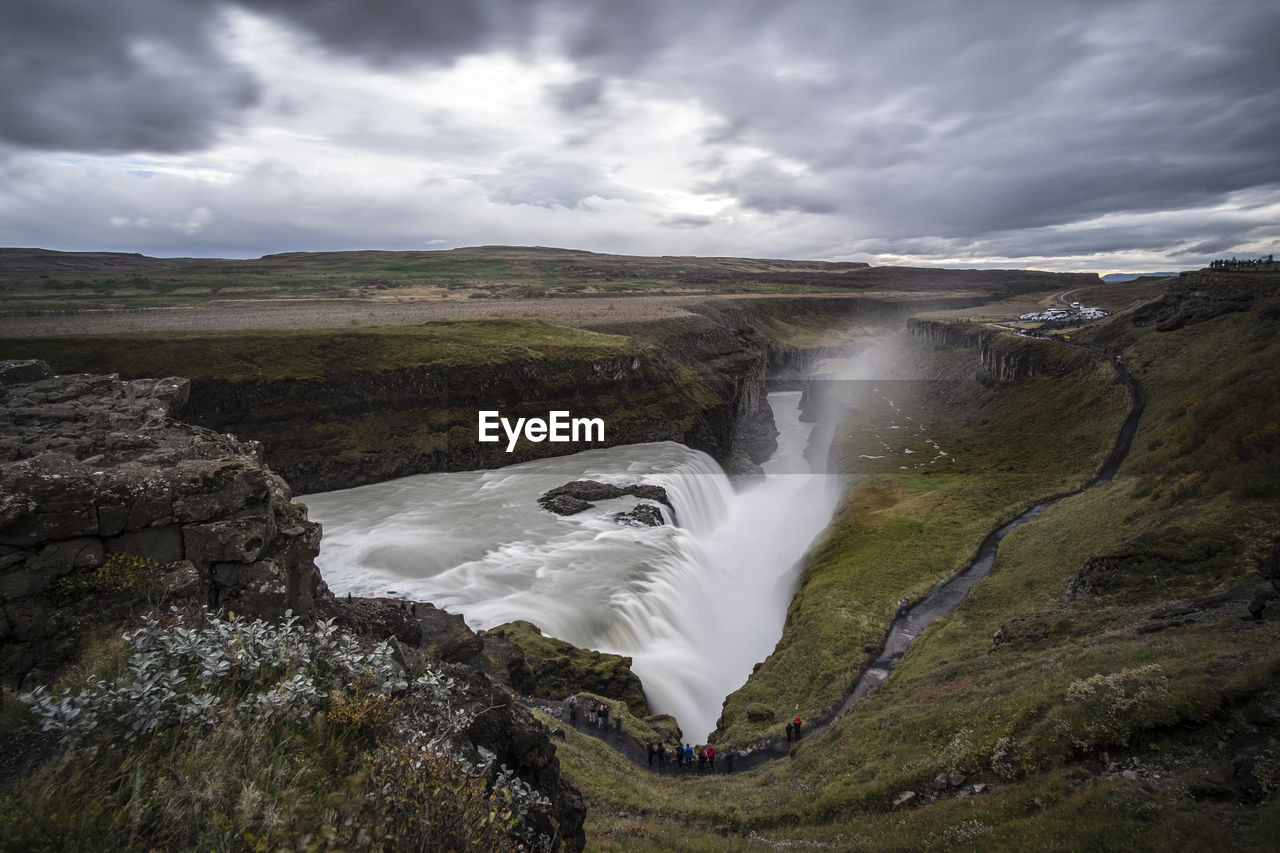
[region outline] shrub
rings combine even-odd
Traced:
[[[345,682],[362,678],[375,695],[409,688],[396,672],[389,647],[384,643],[365,651],[353,637],[338,630],[331,620],[305,629],[291,616],[279,625],[239,619],[208,619],[199,627],[189,628],[175,607],[173,624],[163,625],[153,616],[140,628],[122,637],[131,650],[126,673],[110,683],[92,676],[77,690],[66,689],[56,698],[41,687],[19,698],[30,706],[45,732],[58,732],[66,741],[77,741],[94,733],[100,727],[111,729],[119,725],[126,740],[175,724],[212,723],[220,716],[251,716],[297,720],[310,716],[328,694],[319,687],[336,676]]]
[[[385,642],[368,647],[327,620],[305,625],[292,617],[279,624],[184,614],[173,608],[123,636],[129,657],[119,678],[91,677],[55,696],[42,687],[21,696],[44,730],[88,746],[40,769],[40,782],[0,801],[0,819],[23,824],[14,837],[38,839],[69,849],[91,849],[110,838],[115,849],[200,848],[244,845],[263,850],[327,844],[343,849],[546,850],[553,841],[535,828],[534,812],[545,813],[551,803],[487,752],[462,740],[474,716],[452,678],[431,669],[409,682]],[[344,778],[345,786],[335,791],[330,780]]]
[[[1160,664],[1149,664],[1108,675],[1099,674],[1072,683],[1064,694],[1068,704],[1058,729],[1075,747],[1086,750],[1109,746],[1127,746],[1134,733],[1156,726],[1173,722],[1173,712],[1169,707],[1168,681]]]

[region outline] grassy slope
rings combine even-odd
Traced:
[[[1271,850],[1280,824],[1274,747],[1232,779],[1230,761],[1264,746],[1280,718],[1278,622],[1241,621],[1244,606],[1260,583],[1255,563],[1280,526],[1273,432],[1280,413],[1275,394],[1280,353],[1273,307],[1270,316],[1232,314],[1169,333],[1131,328],[1119,317],[1110,336],[1145,383],[1150,404],[1132,454],[1115,482],[1068,499],[1005,539],[995,569],[961,607],[926,631],[887,683],[843,720],[806,738],[790,760],[734,777],[664,781],[629,772],[624,763],[572,737],[560,750],[562,761],[590,798],[590,843],[597,849],[743,850],[804,841],[860,849]],[[959,385],[950,388],[954,415],[936,424],[935,439],[958,458],[953,476],[881,471],[865,477],[815,558],[793,613],[793,642],[803,642],[794,622],[821,608],[835,625],[809,647],[812,657],[838,642],[860,659],[860,642],[883,628],[896,596],[920,592],[949,560],[961,562],[994,517],[1088,473],[1102,456],[1082,453],[1090,436],[1109,444],[1100,421],[1115,425],[1116,403],[1099,400],[1096,418],[1084,416],[1079,394],[1035,381],[989,393]],[[938,772],[958,772],[995,790],[966,800],[950,795],[909,811],[891,811],[891,798],[904,789],[927,795]],[[1082,461],[1074,467],[1043,457],[1023,432],[1075,434]],[[1068,596],[1067,586],[1096,558],[1111,558],[1086,595]],[[821,706],[825,682],[812,689],[785,673],[774,677],[775,690],[795,689]],[[1241,587],[1227,602],[1187,605],[1198,596]],[[1112,762],[1135,767],[1137,782],[1107,772]],[[1045,466],[1043,484],[1019,475],[1025,465]],[[1003,625],[1007,641],[993,652],[991,637]],[[807,667],[805,655],[793,656],[789,668]],[[1202,440],[1223,430],[1230,442]]]
[[[1064,348],[1051,354],[1084,369],[1066,378],[1043,376],[1014,385],[986,388],[973,379],[876,383],[883,395],[870,392],[840,436],[847,469],[853,471],[853,487],[824,539],[812,548],[802,585],[793,601],[780,645],[743,689],[731,696],[722,720],[722,742],[745,744],[762,735],[780,737],[788,710],[781,708],[772,726],[749,724],[744,710],[750,703],[776,704],[779,696],[808,720],[835,707],[867,657],[878,646],[896,603],[904,594],[916,599],[944,578],[965,567],[987,532],[1042,498],[1076,488],[1091,477],[1104,458],[1129,402],[1110,369]],[[922,374],[934,373],[939,355],[909,341],[904,352]],[[1047,424],[1042,416],[1047,410],[1063,416],[1062,423]],[[931,440],[950,455],[935,462]],[[918,437],[910,436],[912,423],[926,425]],[[888,408],[885,397],[901,407],[901,415]],[[907,429],[887,429],[892,420]],[[887,438],[893,451],[880,444]]]

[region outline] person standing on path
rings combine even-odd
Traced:
[[[800,716],[797,714],[792,723],[794,730],[795,738],[798,742],[801,736],[801,725],[802,725]]]
[[[785,727],[787,742],[791,743],[793,739],[793,724],[790,722],[788,722]]]

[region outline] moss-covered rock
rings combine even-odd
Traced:
[[[505,640],[515,645],[522,653],[529,681],[523,686],[527,692],[548,698],[561,699],[578,692],[585,691],[625,702],[636,717],[647,717],[653,714],[647,703],[641,681],[631,670],[632,658],[579,648],[559,639],[544,636],[536,626],[526,621],[515,621],[498,626],[482,634],[487,646],[490,639]]]

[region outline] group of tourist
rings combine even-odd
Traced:
[[[673,764],[677,772],[695,771],[699,773],[716,773],[716,759],[721,758],[722,773],[733,773],[735,757],[739,754],[732,750],[719,752],[711,745],[676,744],[672,746],[661,742],[649,741],[646,745],[648,765],[651,769],[656,765],[659,772],[664,772]],[[607,703],[594,698],[586,706],[585,714],[581,713],[578,695],[569,696],[567,704],[569,721],[575,728],[581,728],[583,715],[587,726],[608,731],[611,709]],[[800,740],[802,733],[802,720],[798,714],[785,725],[787,743]],[[619,735],[622,731],[622,715],[614,715],[614,728]]]
[[[700,745],[695,747],[686,743],[682,748],[678,743],[672,748],[663,743],[648,742],[647,746],[648,764],[652,769],[656,760],[658,772],[665,772],[671,760],[678,772],[686,772],[695,768],[698,773],[716,773],[716,757],[722,758],[722,772],[732,773],[736,752],[730,749],[719,754],[712,745]]]
[[[1243,259],[1232,258],[1230,259],[1217,259],[1212,261],[1209,265],[1211,269],[1240,270],[1238,269],[1257,269],[1264,266],[1269,266],[1274,264],[1274,256],[1272,253],[1265,258]]]
[[[587,725],[605,730],[609,729],[609,720],[611,713],[609,705],[596,699],[592,699],[586,710],[586,717]],[[568,704],[570,723],[578,728],[579,722],[579,711],[577,695],[570,697]],[[621,732],[622,726],[622,715],[617,715],[614,720],[616,731]]]

